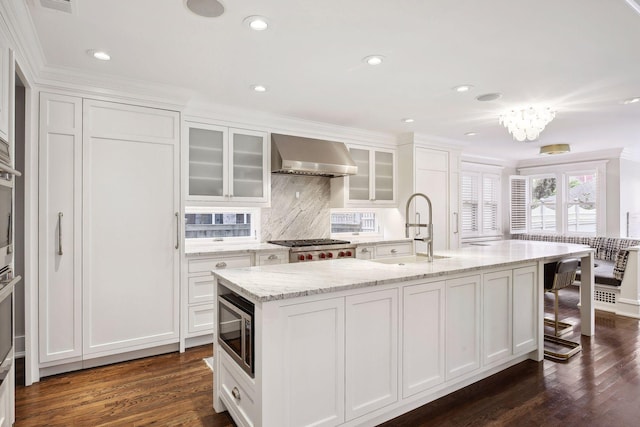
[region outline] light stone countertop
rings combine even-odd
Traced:
[[[484,268],[507,266],[519,263],[572,256],[579,257],[588,254],[594,250],[583,245],[519,240],[505,240],[490,243],[486,246],[474,246],[448,251],[437,251],[437,255],[449,257],[436,259],[431,263],[424,262],[399,264],[353,259],[348,259],[262,266],[214,271],[214,276],[223,280],[230,289],[256,302],[265,302],[341,291],[371,286],[376,286],[398,282],[438,277],[458,273],[477,271]],[[406,257],[398,257],[399,262]]]
[[[368,245],[389,244],[404,243],[409,242],[413,242],[413,238],[382,239],[384,238],[363,238],[359,239],[354,236],[354,238],[345,240],[349,240],[352,244],[361,245]]]
[[[229,244],[223,245],[216,243],[217,244],[203,245],[192,245],[185,247],[185,255],[188,257],[203,256],[215,254],[227,255],[258,252],[273,251],[279,251],[288,252],[289,248],[283,246],[266,243]]]

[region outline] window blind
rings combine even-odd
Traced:
[[[495,233],[500,229],[499,224],[499,202],[500,178],[498,175],[484,174],[482,179],[483,183],[482,190],[482,197],[483,201],[482,212],[482,228],[484,233]]]
[[[510,234],[519,234],[527,232],[527,218],[528,194],[528,178],[524,176],[510,176]]]
[[[461,219],[462,234],[476,233],[479,229],[479,214],[478,210],[479,198],[479,175],[472,173],[463,173],[461,179],[461,198],[462,202]]]

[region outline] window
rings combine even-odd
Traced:
[[[470,170],[462,171],[461,180],[461,224],[462,238],[489,236],[495,236],[501,234],[500,210],[501,182],[501,175],[498,173],[493,173]]]
[[[245,208],[235,209],[189,208],[187,208],[185,215],[185,239],[207,239],[215,241],[237,241],[256,240],[258,233],[257,225],[259,222],[259,216],[258,209],[249,209]]]
[[[349,234],[353,235],[372,234],[378,234],[378,230],[379,230],[375,211],[333,211],[331,214],[331,234]]]
[[[541,233],[589,235],[605,234],[605,204],[605,162],[592,162],[569,165],[520,169],[521,175],[511,177],[511,234],[528,232]]]

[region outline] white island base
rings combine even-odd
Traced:
[[[478,264],[476,260],[440,260],[426,266],[383,265],[361,260],[341,260],[299,265],[233,270],[216,274],[217,290],[238,292],[255,303],[255,376],[251,379],[218,345],[215,359],[214,408],[218,413],[227,409],[239,426],[372,426],[393,418],[528,359],[543,360],[543,289],[541,280],[544,263],[568,255],[581,256],[588,281],[587,264],[592,263],[592,251],[573,245],[558,245],[557,250],[543,256],[530,254],[506,260],[493,256]],[[453,253],[451,258],[489,252],[485,249],[464,250]],[[305,290],[293,293],[286,281],[295,278]],[[281,293],[265,291],[268,286],[279,286],[273,280],[280,280]],[[322,289],[312,288],[322,280],[330,282]],[[592,312],[591,304],[582,304],[582,310]],[[366,277],[378,277],[373,285]],[[352,280],[351,286],[341,283]]]

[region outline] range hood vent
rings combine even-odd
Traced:
[[[357,173],[357,167],[344,143],[279,134],[271,134],[272,142],[272,173],[308,175],[331,177],[338,177],[348,175],[353,175]]]

